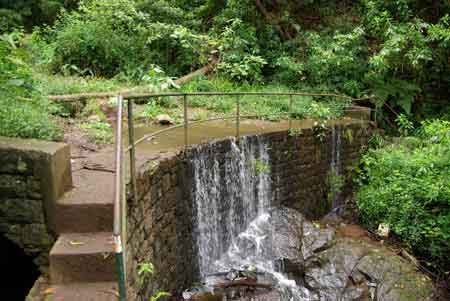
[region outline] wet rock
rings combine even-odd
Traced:
[[[298,211],[286,208],[275,208],[255,219],[244,232],[239,235],[234,244],[219,261],[218,267],[229,268],[236,268],[241,264],[255,264],[258,268],[258,283],[272,283],[275,290],[262,292],[256,300],[290,300],[294,301],[307,300],[393,300],[399,301],[408,300],[430,300],[433,288],[431,280],[417,271],[413,265],[367,237],[365,230],[355,225],[341,225],[338,230],[331,227],[325,227],[318,223],[306,220]],[[229,300],[246,300],[237,290],[237,297]],[[261,270],[266,275],[261,275]]]
[[[306,283],[315,291],[320,294],[320,300],[431,300],[432,286],[431,280],[415,270],[412,265],[383,247],[349,238],[338,238],[332,247],[322,252],[317,253],[315,257],[306,263],[305,274]]]

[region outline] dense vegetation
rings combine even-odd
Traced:
[[[448,254],[450,246],[450,121],[426,121],[416,132],[415,136],[403,138],[399,142],[372,150],[365,154],[362,160],[362,169],[359,179],[361,186],[358,195],[358,204],[362,214],[363,220],[370,228],[375,229],[382,223],[389,225],[394,233],[398,236],[421,257],[431,261],[435,268],[445,271],[450,270],[450,261]]]
[[[50,115],[52,108],[49,102],[42,95],[33,79],[31,70],[24,61],[25,55],[23,49],[19,49],[16,40],[12,39],[0,39],[0,136],[4,136],[28,138],[36,138],[52,140],[59,140],[62,136],[62,132],[55,123]]]
[[[442,108],[447,109],[450,80],[450,5],[448,1],[414,1],[410,0],[382,1],[363,0],[359,2],[314,0],[304,1],[195,1],[173,0],[145,1],[113,0],[80,1],[78,10],[64,11],[53,26],[36,32],[32,43],[40,56],[38,61],[54,72],[120,78],[142,83],[148,78],[148,72],[157,66],[171,77],[181,76],[213,60],[217,62],[215,72],[221,76],[236,82],[267,83],[281,83],[293,89],[335,91],[357,97],[367,95],[376,96],[376,106],[386,109],[385,102],[396,112],[415,115],[419,120],[426,114],[442,112]]]

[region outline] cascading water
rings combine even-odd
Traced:
[[[269,208],[271,195],[270,187],[269,158],[266,145],[261,137],[242,137],[238,146],[235,141],[231,141],[230,151],[225,152],[224,159],[220,161],[215,149],[208,146],[197,149],[192,161],[194,172],[194,187],[193,196],[196,206],[196,230],[194,234],[197,243],[200,273],[202,278],[218,270],[215,263],[227,250],[238,235],[246,229],[250,222]]]
[[[294,229],[292,225],[299,225],[300,218],[296,217],[295,221],[286,219],[282,210],[271,210],[271,190],[270,161],[267,145],[262,137],[255,136],[241,138],[239,145],[232,141],[230,147],[207,145],[196,149],[191,162],[194,173],[194,188],[192,194],[196,207],[196,226],[194,237],[197,245],[200,275],[203,281],[209,286],[217,282],[217,273],[238,269],[244,266],[255,266],[264,279],[275,285],[279,297],[274,297],[252,300],[277,300],[286,301],[317,300],[312,297],[315,293],[309,290],[296,280],[292,280],[280,272],[276,265],[278,258],[298,258],[304,251],[298,241],[300,234],[292,236],[300,227],[303,235],[303,219],[300,226]],[[331,168],[338,172],[340,156],[339,151],[340,137],[333,128],[333,144]],[[296,252],[285,251],[291,249]]]
[[[330,176],[333,177],[340,177],[340,170],[341,156],[340,152],[341,146],[341,135],[340,131],[336,127],[336,125],[332,125],[332,147],[331,151]],[[338,203],[339,192],[335,186],[331,187],[331,192],[333,196],[332,203],[332,209],[336,208],[339,204]]]

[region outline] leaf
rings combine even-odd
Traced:
[[[53,294],[56,292],[56,288],[52,287],[48,287],[50,288],[45,289],[43,292],[44,295],[48,295]]]
[[[75,246],[80,246],[86,244],[86,243],[81,241],[75,240],[71,240],[69,243],[70,245]]]
[[[160,298],[165,297],[171,296],[171,294],[167,292],[158,292],[153,296],[151,297],[151,301],[158,301]]]
[[[9,80],[7,83],[10,85],[17,86],[19,87],[24,85],[25,81],[22,79],[12,79],[14,80]]]

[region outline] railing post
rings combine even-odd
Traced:
[[[293,99],[293,95],[290,95],[289,104],[289,111],[288,115],[289,121],[289,130],[291,130],[292,126],[292,113]]]
[[[137,195],[136,172],[136,151],[134,143],[135,143],[134,123],[133,112],[133,101],[132,99],[128,99],[128,130],[129,146],[131,146],[130,153],[130,172],[131,188],[131,192],[133,197],[136,202],[137,200]]]
[[[184,143],[185,149],[187,148],[188,144],[188,104],[187,97],[186,93],[183,97],[183,107],[184,125]]]
[[[240,95],[237,95],[236,98],[236,138],[237,142],[239,142],[240,136]]]
[[[122,125],[123,103],[123,97],[118,94],[117,101],[116,135],[115,146],[115,166],[114,205],[114,220],[113,231],[116,268],[118,276],[119,300],[122,301],[126,301],[126,285],[125,266],[124,253],[123,226],[123,217],[125,213],[123,211],[123,186],[122,188],[123,180],[122,176],[123,174],[122,168],[123,166],[122,161],[123,157],[122,138]]]

